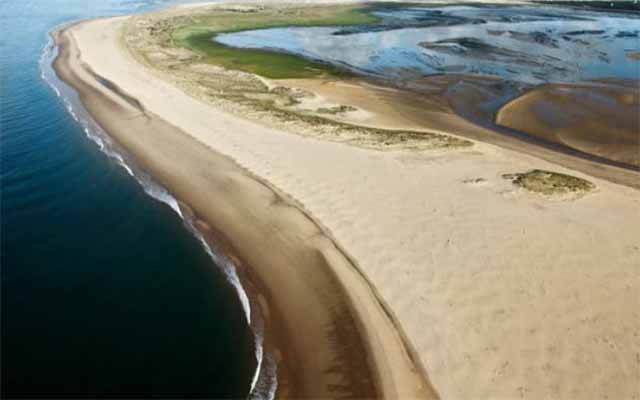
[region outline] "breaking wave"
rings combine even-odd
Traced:
[[[137,164],[127,151],[113,141],[101,127],[93,120],[80,101],[77,92],[60,80],[55,73],[52,67],[52,63],[58,53],[58,48],[49,35],[48,42],[44,47],[39,61],[41,77],[52,89],[61,100],[72,117],[83,129],[88,138],[94,142],[103,153],[113,160],[138,182],[149,196],[167,205],[181,217],[189,231],[198,239],[215,264],[221,268],[227,280],[234,288],[242,305],[247,321],[254,334],[254,342],[256,362],[256,368],[251,383],[248,399],[257,400],[272,400],[275,396],[277,384],[276,364],[270,354],[265,354],[263,348],[263,329],[262,322],[257,314],[252,321],[251,304],[247,294],[241,284],[240,279],[232,262],[223,255],[215,253],[195,226],[192,219],[184,215],[178,202],[165,187],[157,182]],[[64,25],[53,29],[61,29]]]

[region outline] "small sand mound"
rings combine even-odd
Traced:
[[[504,174],[503,178],[512,180],[514,184],[530,191],[547,195],[551,195],[575,193],[585,193],[595,189],[595,185],[590,182],[583,179],[559,173],[535,169],[524,173]]]
[[[626,54],[627,58],[631,59],[632,60],[640,60],[640,51],[627,51]]]

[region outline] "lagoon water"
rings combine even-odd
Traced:
[[[157,0],[58,0],[22,1],[0,0],[2,31],[0,58],[1,68],[0,153],[2,320],[2,392],[4,396],[111,397],[247,397],[256,367],[256,346],[241,300],[221,265],[216,265],[200,241],[171,207],[147,194],[152,191],[172,201],[159,187],[131,175],[116,153],[109,156],[86,133],[97,134],[76,121],[67,109],[69,98],[56,96],[56,91],[44,80],[51,72],[44,61],[44,77],[39,62],[48,41],[48,30],[65,22],[96,16],[131,13],[166,4]],[[89,127],[75,104],[74,114]]]
[[[507,79],[526,83],[565,82],[612,77],[638,79],[640,75],[640,62],[627,56],[627,52],[640,50],[640,14],[635,12],[599,12],[552,6],[500,6],[492,5],[472,6],[467,5],[436,7],[412,6],[377,6],[373,14],[383,19],[379,24],[357,27],[300,27],[278,28],[230,33],[217,36],[213,39],[228,46],[272,49],[301,55],[311,59],[332,63],[362,73],[390,79],[410,79],[429,74],[452,73],[495,75]]]

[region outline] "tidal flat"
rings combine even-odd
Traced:
[[[370,3],[332,6],[226,6],[209,13],[203,10],[188,16],[176,14],[145,22],[145,29],[130,29],[129,45],[144,62],[183,75],[191,89],[218,102],[229,101],[263,116],[290,124],[313,126],[325,137],[339,141],[388,148],[393,141],[410,148],[434,147],[427,134],[421,141],[396,141],[367,130],[370,101],[354,100],[327,90],[329,86],[318,88],[314,81],[351,82],[369,89],[370,85],[394,88],[405,95],[378,92],[388,106],[412,121],[410,125],[447,133],[454,129],[459,135],[557,158],[553,153],[565,153],[568,165],[625,184],[638,185],[633,173],[640,168],[635,150],[640,144],[637,126],[638,77],[636,60],[628,56],[637,39],[640,14],[633,12],[597,11],[564,6],[467,4],[461,5]],[[564,100],[565,119],[581,122],[579,132],[572,131],[574,123],[558,134],[554,114],[536,106],[519,108],[516,115],[545,122],[529,125],[504,122],[519,101],[542,85],[566,85],[580,84],[608,96],[613,108],[625,117],[613,128],[621,141],[610,138],[602,145],[603,126],[607,124],[601,113],[584,113],[583,109],[597,109],[601,96],[583,96],[579,104]],[[314,86],[324,93],[324,101],[293,98],[277,87],[300,90]],[[604,173],[597,164],[612,166]],[[476,126],[469,128],[455,116]],[[581,140],[566,140],[578,134]]]

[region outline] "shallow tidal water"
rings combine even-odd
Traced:
[[[170,2],[154,0],[49,0],[19,2],[0,0],[2,32],[1,44],[0,175],[0,256],[2,287],[2,396],[41,397],[225,397],[246,398],[256,371],[256,344],[237,290],[220,264],[216,265],[201,242],[172,207],[172,199],[160,187],[134,174],[118,153],[105,154],[102,142],[70,99],[47,82],[48,64],[40,61],[49,40],[47,31],[65,22],[97,16],[131,13],[165,5]]]
[[[231,47],[265,48],[297,54],[312,59],[331,63],[362,73],[395,80],[416,78],[427,74],[450,73],[493,75],[506,79],[531,84],[551,82],[567,82],[603,78],[639,79],[640,75],[640,61],[629,58],[627,53],[640,50],[640,14],[633,12],[600,12],[553,6],[511,6],[489,5],[475,6],[429,6],[379,7],[372,13],[383,19],[380,24],[349,27],[290,27],[238,32],[216,36],[214,40]]]

